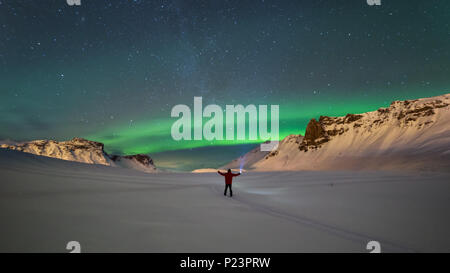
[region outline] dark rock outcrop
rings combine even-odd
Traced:
[[[133,159],[145,166],[147,166],[154,165],[153,161],[148,155],[142,154],[135,154],[137,155],[132,155],[124,156],[124,158],[131,159]]]
[[[316,148],[320,146],[322,144],[328,141],[329,141],[329,137],[327,133],[320,122],[313,118],[314,119],[311,119],[307,126],[305,131],[305,135],[302,141],[299,146],[299,149],[306,152],[309,148]],[[327,120],[328,122],[328,117],[322,118],[321,116],[322,120]]]
[[[117,155],[108,155],[108,156],[112,161],[117,162],[123,159],[124,158],[129,160],[133,160],[140,163],[141,164],[148,167],[149,166],[154,166],[154,162],[153,161],[148,155],[144,154],[136,154],[134,155],[127,155],[123,156]]]
[[[347,114],[344,119],[344,123],[351,123],[360,119],[364,116],[363,115],[357,114]]]

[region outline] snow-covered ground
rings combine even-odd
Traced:
[[[68,241],[80,241],[82,252],[114,252],[119,251],[142,252],[367,252],[366,243],[372,240],[380,241],[383,252],[398,251],[450,251],[450,174],[437,173],[349,172],[304,172],[246,173],[236,178],[233,187],[235,196],[231,198],[223,196],[223,177],[212,173],[171,173],[148,174],[127,169],[65,161],[0,148],[0,251],[67,252],[66,245]]]

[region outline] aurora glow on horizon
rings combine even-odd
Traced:
[[[207,158],[210,164],[224,162],[245,151],[240,144],[254,144],[259,141],[174,141],[169,134],[174,119],[169,117],[172,106],[179,104],[191,105],[194,96],[202,96],[205,104],[280,105],[280,136],[303,133],[308,121],[321,115],[337,116],[372,111],[389,105],[391,101],[427,97],[448,93],[450,88],[450,1],[382,1],[382,6],[368,6],[365,0],[342,1],[205,1],[83,0],[81,6],[67,6],[66,1],[0,0],[0,139],[18,140],[51,139],[63,140],[77,136],[105,143],[106,151],[121,154],[176,152],[170,155],[176,159],[177,151],[224,147],[236,151],[229,154],[217,154],[221,159]]]

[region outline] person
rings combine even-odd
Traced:
[[[237,173],[235,174],[231,172],[231,169],[227,169],[229,170],[225,173],[221,173],[223,172],[218,171],[219,174],[225,177],[225,188],[224,193],[225,197],[226,195],[228,187],[230,191],[230,197],[232,197],[232,179],[234,176],[238,176],[242,173]]]

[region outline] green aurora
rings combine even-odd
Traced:
[[[132,125],[128,124],[121,125],[90,135],[83,136],[86,138],[104,143],[107,152],[125,154],[132,154],[143,153],[145,154],[212,146],[234,146],[244,144],[255,144],[263,142],[265,139],[252,140],[248,140],[248,116],[247,114],[246,131],[246,140],[215,140],[211,141],[205,140],[184,140],[176,141],[171,138],[171,127],[173,122],[179,118],[164,118],[148,121],[136,122]],[[441,91],[429,92],[420,92],[418,88],[416,92],[412,92],[407,95],[401,96],[397,94],[378,96],[371,98],[364,97],[357,100],[330,98],[322,98],[316,103],[288,102],[280,106],[280,126],[279,130],[280,140],[291,134],[304,134],[305,129],[307,124],[311,118],[318,118],[322,115],[329,116],[341,116],[350,113],[362,113],[376,110],[381,107],[387,107],[393,100],[400,100],[413,99],[441,95],[445,93]],[[210,119],[208,118],[203,118],[203,124]],[[270,129],[270,120],[268,120],[268,125]],[[194,128],[185,128],[189,131]]]
[[[365,0],[305,1],[282,0],[246,1],[239,0],[217,1],[165,0],[161,1],[125,0],[106,0],[84,1],[81,6],[70,6],[63,0],[54,1],[0,0],[0,141],[28,141],[38,139],[67,140],[77,136],[104,143],[107,153],[122,154],[150,153],[157,166],[186,169],[220,165],[246,152],[264,139],[249,141],[174,141],[170,133],[175,118],[170,118],[171,108],[179,103],[192,106],[195,95],[203,97],[203,105],[216,104],[224,109],[225,105],[280,105],[280,138],[293,134],[303,134],[310,119],[325,115],[334,116],[371,111],[388,106],[392,101],[435,96],[450,92],[450,1],[438,0],[382,1],[382,6],[369,6]]]

